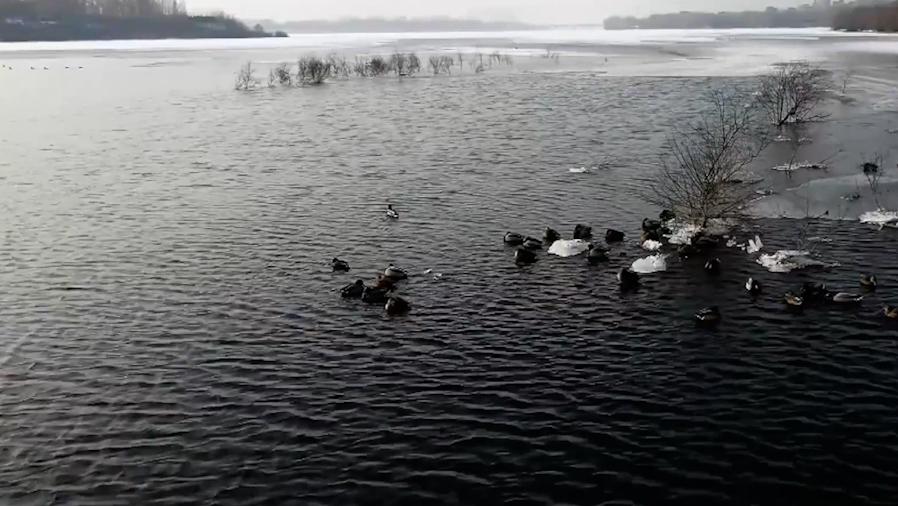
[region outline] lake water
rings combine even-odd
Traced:
[[[883,304],[898,304],[897,232],[859,225],[856,216],[877,206],[853,178],[861,159],[881,151],[894,167],[898,111],[894,59],[898,38],[792,31],[609,32],[577,30],[548,33],[318,36],[281,40],[0,44],[0,100],[0,259],[0,503],[24,504],[893,504],[898,490],[898,328],[878,317]],[[734,234],[741,242],[759,233],[767,253],[801,244],[840,266],[824,272],[769,273],[738,248],[721,248],[723,275],[711,280],[702,271],[703,259],[668,261],[669,271],[645,276],[641,290],[621,293],[614,278],[616,270],[647,254],[638,247],[640,221],[659,212],[641,197],[666,134],[703,110],[702,93],[725,84],[747,89],[767,65],[788,58],[810,58],[848,78],[845,101],[830,101],[831,119],[805,132],[815,141],[799,149],[801,159],[828,160],[830,171],[773,172],[768,168],[789,161],[787,146],[773,145],[754,170],[774,192]],[[449,76],[339,81],[313,88],[233,91],[234,74],[241,63],[254,60],[261,70],[308,52],[374,53],[396,48],[466,54],[497,50],[514,56],[515,65]],[[508,230],[539,236],[548,225],[568,236],[578,222],[628,233],[606,266],[588,267],[583,259],[542,256],[535,265],[517,268],[501,237]],[[391,262],[413,273],[399,290],[414,306],[408,317],[386,318],[382,307],[341,300],[336,290],[356,279],[370,280]],[[856,292],[860,273],[877,273],[882,287],[859,307],[785,311],[780,294],[809,280]],[[695,328],[690,315],[706,305],[720,305],[725,320],[714,332]],[[763,282],[766,294],[753,301],[742,288],[749,275]],[[334,255],[352,263],[349,275],[329,272]],[[398,222],[383,218],[387,202],[402,213]],[[880,199],[890,207],[895,196],[887,183]],[[834,219],[795,221],[827,210]],[[848,190],[864,193],[856,202],[838,198]]]

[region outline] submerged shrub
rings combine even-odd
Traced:
[[[282,63],[271,69],[269,73],[269,86],[272,87],[277,84],[283,86],[292,86],[293,82],[293,78],[289,64],[285,63]]]
[[[235,82],[235,90],[246,91],[255,88],[258,84],[258,80],[255,76],[255,70],[251,62],[246,62],[238,71]]]
[[[299,59],[297,66],[297,72],[296,79],[299,84],[308,85],[320,85],[333,76],[333,69],[330,63],[315,56],[308,56]]]

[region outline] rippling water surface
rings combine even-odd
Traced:
[[[795,246],[797,236],[820,237],[818,252],[842,265],[826,273],[770,274],[737,249],[721,249],[724,275],[711,281],[701,270],[702,259],[669,262],[669,271],[647,276],[640,291],[620,293],[613,272],[645,254],[636,242],[642,217],[658,213],[641,199],[647,167],[667,132],[699,111],[701,90],[726,82],[742,86],[746,78],[608,76],[595,72],[502,72],[451,77],[340,82],[317,88],[236,93],[228,88],[238,56],[194,62],[192,53],[10,56],[18,66],[80,58],[84,70],[0,74],[0,109],[11,118],[0,125],[0,283],[0,497],[11,504],[603,504],[893,504],[898,490],[898,354],[895,329],[876,316],[883,303],[898,303],[897,235],[839,221],[754,220],[736,231],[742,239],[761,233],[768,251]],[[629,235],[606,266],[588,267],[583,259],[542,256],[533,266],[517,268],[501,239],[507,229],[536,235],[550,225],[569,235],[576,223],[619,228]],[[860,272],[876,272],[883,286],[859,308],[785,312],[778,296],[808,279],[855,291]],[[370,279],[392,261],[414,273],[400,291],[414,306],[408,317],[388,318],[379,307],[341,300],[335,290],[357,278]],[[697,330],[689,318],[697,308],[719,304],[725,318],[717,331]],[[890,112],[843,112],[851,121],[894,121]],[[767,293],[753,302],[741,287],[749,275],[761,280]],[[336,255],[352,263],[351,274],[332,274],[327,263]],[[385,221],[381,210],[389,201],[403,214],[398,222]],[[604,167],[581,175],[570,167]]]

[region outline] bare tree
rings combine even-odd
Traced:
[[[879,185],[882,174],[884,155],[880,153],[876,153],[869,157],[865,157],[865,161],[861,163],[861,168],[870,188],[875,203],[878,209],[882,208],[879,198],[880,193],[880,189]]]
[[[288,87],[293,84],[293,77],[291,73],[289,64],[285,63],[281,63],[269,71],[269,87],[273,87],[277,84]]]
[[[241,91],[249,90],[255,88],[258,84],[258,80],[255,76],[255,70],[251,62],[246,62],[238,71],[235,83],[235,89]]]
[[[742,210],[755,195],[749,184],[744,183],[743,173],[769,142],[767,132],[759,125],[755,108],[745,107],[745,98],[732,92],[714,91],[709,94],[709,110],[695,123],[669,137],[666,144],[666,153],[661,159],[658,173],[652,182],[647,197],[650,202],[672,211],[678,216],[703,227],[712,219],[738,216]]]
[[[804,61],[778,64],[775,71],[762,77],[757,97],[759,103],[769,120],[778,127],[792,123],[802,123],[823,120],[828,115],[818,111],[818,107],[825,98],[829,84],[829,73]]]
[[[326,60],[327,65],[330,67],[331,75],[338,78],[347,79],[351,76],[351,69],[349,64],[344,56],[335,54],[329,54]]]
[[[329,78],[333,76],[333,69],[330,63],[315,56],[308,56],[299,59],[297,66],[297,74],[296,79],[298,83],[306,85],[318,85],[322,84]]]

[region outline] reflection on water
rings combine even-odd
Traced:
[[[794,248],[798,237],[816,237],[818,253],[841,264],[830,272],[769,273],[741,250],[721,248],[722,275],[710,280],[701,269],[705,259],[667,259],[667,271],[644,276],[640,290],[621,293],[614,272],[646,255],[638,240],[642,216],[658,214],[638,197],[665,133],[700,110],[700,90],[725,82],[748,86],[748,79],[611,77],[590,73],[508,73],[438,79],[360,80],[300,90],[265,90],[241,95],[229,89],[238,54],[187,65],[133,66],[146,56],[79,55],[86,68],[54,79],[1,77],[0,109],[12,118],[0,124],[2,176],[0,348],[0,494],[10,504],[186,503],[421,504],[571,503],[706,504],[718,503],[893,504],[897,482],[895,329],[877,316],[882,304],[898,302],[897,234],[849,222],[757,219],[737,231],[737,243],[762,234],[765,252]],[[591,268],[583,258],[542,255],[536,264],[518,268],[502,239],[507,230],[538,236],[549,225],[568,238],[577,223],[624,230],[628,240],[612,248],[609,263]],[[342,300],[336,290],[357,278],[370,279],[391,262],[417,273],[400,290],[414,307],[407,317],[386,318],[381,307]],[[780,295],[810,279],[855,292],[860,273],[876,272],[882,286],[859,307],[785,311]],[[822,151],[857,140],[857,152],[877,141],[863,137],[893,119],[863,106],[835,110],[840,120],[816,127],[805,149]],[[719,305],[724,319],[717,330],[696,329],[690,317],[699,307]],[[774,174],[760,169],[780,195],[811,176]],[[742,287],[751,275],[766,291],[753,300]],[[350,275],[330,272],[334,255],[352,263]],[[400,211],[400,221],[385,220],[382,207],[389,201]],[[833,178],[854,169],[846,163],[833,162]],[[165,52],[156,59],[195,57]],[[602,167],[581,174],[570,167]]]

